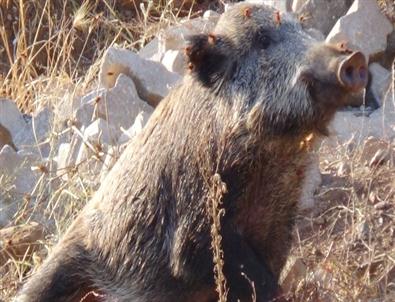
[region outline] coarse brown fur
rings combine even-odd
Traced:
[[[276,11],[265,6],[237,5],[222,17],[214,34],[193,36],[187,51],[191,74],[159,104],[143,131],[129,145],[92,200],[83,210],[64,236],[54,252],[22,290],[19,301],[73,301],[73,297],[93,290],[103,294],[108,301],[211,301],[217,298],[214,285],[210,230],[212,219],[206,210],[219,179],[227,189],[223,191],[223,206],[225,213],[221,220],[222,247],[224,254],[223,272],[226,277],[229,301],[251,301],[254,286],[258,301],[269,301],[277,296],[278,290],[277,281],[291,245],[291,234],[306,168],[311,160],[310,152],[316,138],[328,133],[327,126],[336,110],[346,103],[347,89],[341,87],[335,75],[340,61],[345,55],[338,49],[317,43],[300,29],[298,25],[287,17],[281,16],[281,24],[275,21]]]

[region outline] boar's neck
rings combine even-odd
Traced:
[[[265,130],[262,116],[265,112],[260,105],[248,107],[244,106],[242,97],[234,96],[234,100],[229,100],[226,95],[214,94],[208,89],[199,86],[195,81],[189,85],[185,85],[173,91],[170,96],[156,110],[145,132],[147,138],[152,131],[160,133],[157,138],[163,142],[157,142],[156,146],[164,146],[168,144],[172,146],[171,157],[169,161],[175,160],[177,165],[196,165],[207,180],[218,172],[229,186],[230,194],[234,193],[237,198],[245,191],[246,183],[256,179],[255,175],[259,174],[273,162],[279,162],[284,163],[283,167],[275,171],[280,175],[273,175],[274,178],[291,170],[299,170],[304,165],[303,160],[310,152],[316,138],[320,136],[320,132],[310,128],[293,132],[275,135]],[[306,138],[311,136],[307,145],[305,142]],[[270,175],[270,171],[265,171],[266,175]],[[267,184],[256,184],[261,187]],[[163,137],[164,133],[168,137]]]

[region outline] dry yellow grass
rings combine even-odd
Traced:
[[[370,167],[361,161],[365,147],[361,146],[350,152],[346,146],[339,146],[335,158],[330,157],[325,150],[321,150],[321,167],[324,173],[323,184],[317,194],[318,206],[313,212],[306,215],[301,215],[296,234],[295,244],[292,252],[293,256],[302,258],[306,263],[307,271],[296,288],[292,299],[296,301],[395,301],[395,169],[394,162],[395,146],[392,142],[389,146],[391,150],[391,157],[382,165]],[[339,170],[340,164],[345,162],[349,167],[346,172]]]

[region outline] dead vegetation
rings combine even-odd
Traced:
[[[317,195],[319,207],[311,213],[300,215],[291,259],[299,259],[297,273],[289,286],[291,290],[290,301],[395,301],[395,146],[391,142],[388,146],[388,156],[383,160],[371,163],[372,155],[367,162],[363,160],[366,150],[363,146],[342,145],[335,150],[322,148],[321,153],[321,169],[324,174],[323,183]],[[222,1],[152,1],[148,4],[141,1],[86,1],[81,5],[80,1],[34,0],[25,1],[5,0],[0,2],[0,96],[14,99],[26,113],[48,105],[55,107],[66,95],[70,99],[86,91],[93,85],[98,69],[97,61],[109,46],[116,43],[130,49],[138,49],[153,37],[159,29],[175,23],[181,17],[195,17],[210,4],[221,5]],[[0,263],[0,301],[9,301],[21,284],[38,266],[78,212],[90,198],[97,185],[86,180],[97,176],[82,174],[78,166],[66,168],[63,175],[54,174],[50,163],[36,166],[42,174],[33,193],[36,200],[36,207],[28,207],[31,196],[19,196],[22,205],[14,219],[14,224],[31,227],[36,213],[44,213],[47,220],[39,222],[49,225],[47,234],[38,230],[32,246],[23,241],[0,238],[1,256],[11,247],[13,251],[18,250],[18,255],[7,252],[8,260]],[[0,186],[6,195],[7,180],[0,178]],[[50,140],[53,147],[57,139],[56,128]],[[19,248],[21,244],[25,246],[22,255]],[[74,131],[71,123],[68,131]],[[392,96],[394,103],[394,86]]]
[[[370,156],[366,155],[369,147],[365,144],[354,149],[349,146],[339,146],[334,158],[326,152],[325,147],[321,152],[321,158],[328,158],[321,161],[321,169],[323,173],[323,183],[316,196],[319,207],[312,213],[305,215],[301,215],[296,234],[292,255],[303,260],[302,267],[302,277],[294,283],[292,301],[393,301],[395,297],[395,188],[394,144],[388,144],[389,156],[383,161],[369,166]]]

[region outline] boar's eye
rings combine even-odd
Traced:
[[[264,30],[260,30],[256,35],[255,40],[257,46],[262,49],[266,49],[271,45],[272,41],[272,40],[268,32]]]

